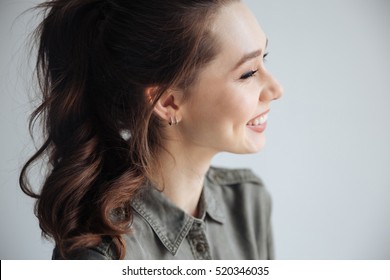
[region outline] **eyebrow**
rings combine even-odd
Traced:
[[[260,49],[249,53],[245,54],[238,62],[233,69],[234,70],[236,69],[243,64],[248,61],[255,58],[260,56],[262,54],[262,50]],[[268,38],[266,41],[266,47],[264,48],[267,48],[268,44]]]

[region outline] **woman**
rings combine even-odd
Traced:
[[[24,192],[37,199],[36,212],[44,235],[53,238],[57,244],[52,258],[97,259],[264,259],[273,257],[270,217],[270,199],[260,180],[250,170],[232,170],[209,167],[213,156],[219,152],[252,153],[259,151],[265,144],[264,132],[271,101],[280,97],[282,93],[280,85],[265,69],[263,59],[266,55],[267,39],[253,15],[241,1],[229,0],[131,0],[54,0],[39,5],[45,12],[45,18],[36,32],[39,42],[37,70],[44,101],[32,115],[30,125],[40,116],[44,122],[46,140],[38,151],[26,164],[21,172],[20,183]],[[28,169],[32,163],[43,156],[48,156],[50,169],[40,193],[34,193],[27,180]]]

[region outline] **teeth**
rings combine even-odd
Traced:
[[[268,114],[261,116],[260,119],[260,124],[264,124],[267,120],[268,118]]]
[[[257,118],[252,121],[248,122],[248,124],[246,125],[252,126],[256,126],[264,124],[268,119],[268,114],[264,114],[266,115],[263,115]]]

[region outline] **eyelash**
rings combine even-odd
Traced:
[[[251,71],[244,74],[240,77],[241,80],[245,80],[249,78],[254,76],[258,71],[259,70],[254,70],[256,71]]]
[[[250,71],[244,74],[240,77],[241,80],[245,80],[254,76],[258,71],[259,70],[253,70],[251,71]],[[263,62],[266,62],[266,57],[267,57],[269,53],[268,52],[264,54],[263,57]]]

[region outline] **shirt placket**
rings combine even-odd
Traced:
[[[191,247],[194,257],[194,259],[199,260],[210,260],[211,258],[210,249],[205,232],[205,225],[203,221],[194,221],[194,222],[191,228],[187,237]]]

